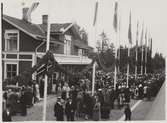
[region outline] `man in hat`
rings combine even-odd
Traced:
[[[129,120],[130,122],[131,118],[131,110],[129,104],[127,104],[124,111],[125,117],[125,121]]]
[[[75,104],[73,100],[70,98],[69,97],[65,106],[65,113],[67,117],[67,121],[74,121],[75,108]]]
[[[7,103],[6,108],[3,112],[2,117],[3,121],[8,121],[6,122],[12,121],[12,117],[10,109],[10,105],[8,104]]]
[[[56,118],[57,121],[64,121],[64,110],[61,100],[60,96],[59,98],[58,96],[57,101],[54,107],[54,114]]]

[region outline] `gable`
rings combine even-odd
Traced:
[[[43,38],[45,38],[45,35],[42,31],[38,25],[29,23],[29,22],[24,21],[16,18],[5,15],[3,15],[3,20],[10,24],[16,28],[22,31],[32,37],[36,39]]]

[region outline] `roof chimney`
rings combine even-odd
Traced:
[[[42,15],[42,24],[43,24],[47,25],[48,21],[48,15]]]
[[[22,13],[23,11],[22,15],[23,13],[22,18],[22,19],[28,22],[28,18],[27,13],[29,9],[30,8],[25,7],[27,8],[23,8]]]

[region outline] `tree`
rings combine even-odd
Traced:
[[[155,53],[155,54],[152,61],[153,62],[153,66],[154,72],[163,71],[165,70],[165,59],[162,55],[161,53]]]
[[[76,24],[75,26],[80,36],[82,41],[86,44],[88,45],[88,34],[85,29],[80,27],[80,26]]]
[[[96,47],[98,51],[97,55],[98,57],[97,56],[97,61],[101,69],[102,67],[102,69],[109,68],[114,69],[114,66],[113,66],[115,63],[115,56],[114,58],[115,53],[113,52],[115,52],[115,48],[113,43],[109,44],[109,41],[106,34],[105,35],[104,30],[100,35],[100,40],[98,40],[96,45],[97,45]],[[108,71],[109,69],[108,70],[106,69],[105,71]]]
[[[82,40],[83,40],[85,44],[88,44],[88,33],[86,32],[84,28],[81,28],[83,29],[79,30],[80,35]]]

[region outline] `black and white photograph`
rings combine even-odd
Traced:
[[[1,26],[0,31],[1,39],[0,37],[1,56],[0,60],[1,98],[1,108],[0,112],[3,122],[46,121],[76,121],[80,122],[85,121],[166,121],[166,87],[165,80],[166,76],[167,16],[167,1],[165,0],[2,0],[1,5],[0,18]]]

